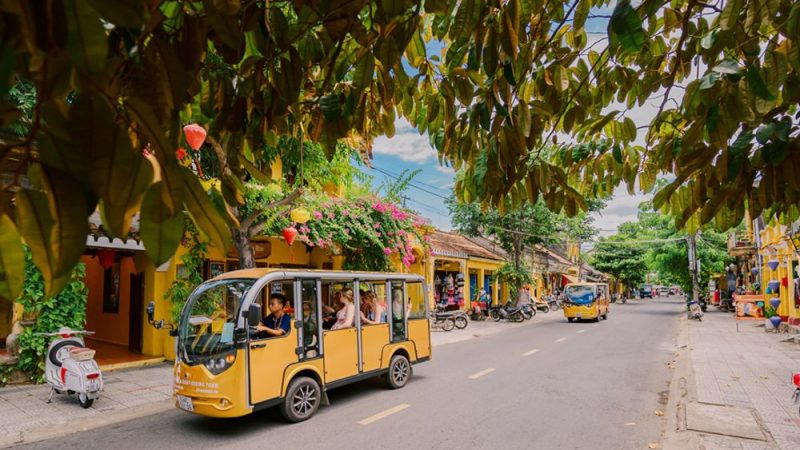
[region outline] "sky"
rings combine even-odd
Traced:
[[[449,231],[452,227],[448,211],[443,200],[451,195],[454,182],[454,172],[451,168],[439,165],[437,153],[430,144],[427,135],[421,135],[405,119],[399,119],[396,123],[396,133],[392,138],[380,137],[374,141],[372,169],[364,168],[362,170],[372,176],[375,187],[406,170],[422,170],[413,180],[406,193],[406,206],[418,212],[432,222],[438,228]],[[626,187],[620,186],[603,210],[594,214],[594,226],[600,230],[600,235],[612,235],[621,223],[635,220],[639,203],[651,199],[651,195],[628,195]],[[657,110],[657,106],[645,104],[642,108],[630,111],[628,115],[638,126],[648,124]],[[606,18],[588,19],[586,28],[591,38],[598,39],[606,35]],[[593,11],[594,14],[609,15],[613,6],[609,6],[602,10]]]

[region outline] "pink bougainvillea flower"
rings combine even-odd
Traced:
[[[336,216],[334,212],[332,212],[328,214],[328,218],[330,219],[334,219]]]
[[[350,213],[349,210],[345,209],[342,213],[345,217],[349,217]]]
[[[186,157],[187,153],[185,149],[186,148],[180,147],[176,150],[175,155],[176,155],[176,159],[180,161],[184,159]]]
[[[377,221],[374,225],[375,230],[376,229],[380,229],[381,226],[379,222],[378,224]]]
[[[392,250],[389,248],[387,247],[383,249],[384,253],[387,255],[391,254]]]
[[[316,219],[322,219],[323,215],[322,213],[318,211],[314,211],[313,213],[313,217]]]
[[[382,235],[380,232],[376,232],[376,235],[377,237],[381,237]]]
[[[409,256],[410,263],[411,261],[412,263],[416,261],[416,258],[412,252]]]

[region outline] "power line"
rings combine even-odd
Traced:
[[[449,190],[436,186],[430,184],[419,180],[413,180],[409,183],[417,183],[424,186],[443,192],[449,192]],[[385,173],[387,173],[391,176],[399,179],[400,175],[391,171],[387,169],[381,168],[377,168],[379,167],[373,165],[372,167]]]
[[[442,199],[447,201],[449,198],[437,193],[431,191],[416,185],[412,182],[408,181],[408,185],[417,189],[421,191]],[[399,180],[399,176],[390,173],[384,170],[374,166],[372,168],[382,173],[387,176],[396,180]]]

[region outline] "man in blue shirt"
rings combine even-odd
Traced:
[[[265,317],[256,328],[258,332],[266,337],[274,337],[286,335],[290,333],[291,320],[290,316],[284,311],[287,300],[283,294],[279,293],[271,293],[268,306],[270,311],[269,316]]]

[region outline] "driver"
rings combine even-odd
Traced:
[[[263,319],[256,329],[260,334],[264,334],[268,337],[275,337],[289,334],[291,323],[291,319],[288,314],[284,311],[287,301],[286,297],[280,293],[271,293],[268,306],[271,313]]]

